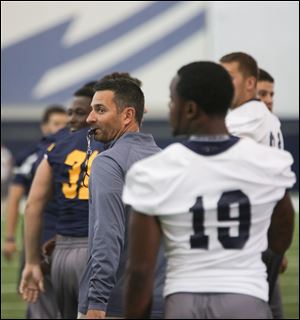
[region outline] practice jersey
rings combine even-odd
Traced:
[[[30,188],[34,173],[34,171],[33,167],[38,157],[38,153],[40,149],[40,146],[44,139],[42,139],[40,143],[33,149],[22,157],[19,158],[13,170],[14,176],[12,182],[12,184],[18,185],[22,185],[25,189],[25,193],[28,194]]]
[[[25,153],[23,159],[20,158],[20,162],[18,166],[14,169],[15,175],[13,180],[13,184],[21,185],[24,187],[26,194],[28,194],[35,174],[38,166],[43,158],[43,156],[49,146],[49,145],[65,138],[70,134],[68,128],[63,128],[56,133],[42,138],[36,147],[26,154]],[[58,209],[58,205],[55,197],[49,201],[44,209],[43,214],[43,225],[41,237],[41,245],[53,237],[56,233],[56,224]]]
[[[55,236],[56,232],[56,227],[59,209],[59,204],[56,198],[54,197],[48,201],[46,206],[43,212],[43,229],[41,237],[41,243],[44,243]],[[70,134],[69,128],[63,128],[54,134],[48,136],[43,140],[43,144],[40,147],[37,153],[37,159],[33,165],[32,170],[34,175],[40,163],[43,159],[43,157],[49,146],[67,138]]]
[[[55,190],[54,197],[57,197],[59,205],[58,221],[56,227],[57,234],[65,236],[84,237],[88,237],[88,200],[89,196],[88,187],[88,181],[90,169],[93,160],[96,156],[103,148],[102,144],[93,140],[91,146],[93,151],[87,162],[87,136],[88,128],[84,128],[76,132],[72,133],[66,138],[56,144],[51,145],[48,149],[46,156],[51,167],[52,167]]]
[[[14,177],[12,183],[21,185],[25,188],[26,194],[28,193],[34,176],[37,168],[40,163],[47,148],[50,144],[60,140],[65,137],[69,134],[69,130],[67,128],[63,128],[56,133],[48,136],[43,137],[35,147],[30,149],[26,152],[25,152],[17,158],[16,165],[14,169]]]
[[[280,122],[276,116],[270,112],[264,103],[260,101],[256,100],[252,100],[247,102],[241,106],[230,111],[229,112],[226,117],[226,125],[228,129],[231,134],[240,137],[248,137],[253,139],[257,142],[266,145],[276,147],[280,149],[284,148],[283,136],[282,135]]]
[[[232,137],[226,141],[212,142],[190,141],[183,144],[175,143],[156,155],[135,164],[127,174],[123,197],[123,201],[131,206],[137,211],[149,215],[158,216],[164,237],[167,260],[167,275],[164,292],[165,296],[177,292],[225,292],[251,295],[268,301],[268,289],[266,268],[261,259],[261,254],[267,247],[267,232],[274,206],[284,196],[285,190],[295,183],[295,175],[290,169],[293,159],[288,152],[260,145],[250,139]]]

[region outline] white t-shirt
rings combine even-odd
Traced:
[[[139,212],[159,217],[164,237],[167,260],[167,274],[164,292],[165,296],[177,292],[227,292],[251,295],[268,301],[268,289],[266,268],[261,259],[261,254],[267,247],[267,232],[270,222],[270,218],[275,205],[283,196],[286,189],[291,187],[295,181],[295,175],[290,169],[293,159],[288,152],[260,145],[248,138],[242,138],[226,150],[217,154],[207,156],[197,153],[180,143],[173,144],[158,154],[134,164],[127,174],[122,200]]]
[[[241,137],[248,137],[253,139],[259,143],[270,146],[276,147],[283,150],[284,145],[280,122],[276,116],[270,112],[264,103],[256,100],[251,101],[247,102],[241,106],[234,109],[229,112],[226,117],[226,125],[230,133],[236,136]]]

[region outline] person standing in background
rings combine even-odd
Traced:
[[[13,171],[14,172],[14,176],[9,187],[6,212],[6,221],[4,230],[5,236],[3,247],[3,254],[5,259],[10,260],[16,251],[15,234],[19,216],[20,207],[20,203],[23,197],[28,193],[33,177],[33,166],[38,157],[39,150],[46,148],[49,142],[47,137],[57,132],[67,124],[67,117],[65,107],[58,105],[49,105],[46,109],[42,117],[40,126],[43,136],[38,145],[21,159],[16,165]]]
[[[273,108],[274,90],[274,79],[269,73],[262,69],[259,69],[258,75],[257,88],[257,96],[260,100],[264,102],[270,111],[273,112]]]
[[[249,137],[260,143],[281,149],[284,149],[284,142],[281,130],[281,124],[279,120],[270,110],[263,101],[257,100],[257,85],[259,77],[259,73],[257,63],[253,57],[243,52],[233,52],[222,57],[220,61],[223,66],[229,73],[232,79],[235,90],[233,101],[231,106],[231,110],[226,117],[226,123],[230,133],[242,137]],[[282,256],[274,254],[270,248],[263,254],[263,258],[267,266],[270,292],[270,297],[269,302],[272,307],[273,318],[282,318],[283,314],[280,296],[278,297],[279,288],[277,279],[280,268],[284,259]],[[273,100],[267,99],[269,106],[272,107]],[[272,90],[268,95],[270,99],[272,95]],[[274,298],[274,289],[275,291],[275,301]]]
[[[16,241],[16,229],[20,212],[20,203],[23,197],[28,194],[35,172],[36,164],[40,154],[44,152],[49,144],[53,142],[54,136],[59,135],[67,123],[67,117],[65,108],[60,105],[51,105],[46,108],[41,120],[41,130],[43,134],[43,137],[32,153],[32,151],[28,153],[18,166],[14,170],[15,175],[9,189],[9,194],[7,204],[7,217],[5,227],[5,238],[3,246],[3,252],[5,259],[10,260],[17,250]],[[56,303],[54,297],[52,287],[48,277],[47,286],[47,293],[40,297],[36,304],[28,304],[27,315],[27,319],[44,319],[56,317],[58,316]],[[45,219],[45,224],[44,235],[46,238],[52,233],[51,222]],[[21,251],[21,259],[20,272],[24,265],[24,250]]]
[[[13,157],[10,151],[1,142],[1,214],[3,214],[4,207],[5,205],[5,201],[7,196],[8,186],[11,178],[13,165],[14,162]]]
[[[264,102],[270,111],[271,112],[273,111],[274,95],[275,94],[274,89],[274,78],[266,71],[260,68],[258,73],[257,92],[257,97],[263,102]],[[280,288],[279,279],[277,280],[274,287],[274,291],[271,298],[270,304],[274,320],[275,319],[283,319],[284,314],[283,313],[283,307]],[[288,266],[288,259],[286,255],[284,255],[281,262],[280,268],[279,270],[280,274],[284,273]],[[266,254],[264,257],[267,261],[270,257]]]

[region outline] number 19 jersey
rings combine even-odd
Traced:
[[[167,260],[167,271],[164,296],[177,292],[221,292],[246,294],[268,301],[268,285],[266,279],[266,268],[261,259],[261,254],[267,247],[267,232],[274,206],[284,196],[285,190],[294,184],[296,178],[290,168],[293,160],[288,152],[260,145],[248,138],[231,137],[227,140],[217,142],[189,141],[183,144],[175,143],[156,155],[136,163],[128,172],[123,195],[124,202],[132,206],[136,211],[158,217],[164,236]]]

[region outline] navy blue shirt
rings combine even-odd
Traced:
[[[69,131],[67,128],[63,128],[56,133],[42,138],[36,147],[26,154],[25,153],[23,159],[19,159],[17,164],[18,166],[14,169],[15,173],[12,183],[22,185],[25,189],[26,194],[28,194],[37,168],[43,158],[44,154],[49,146],[57,141],[64,138],[69,135]],[[41,244],[52,238],[56,233],[56,221],[57,219],[58,205],[54,198],[53,200],[49,201],[43,212],[44,216],[41,237]]]
[[[44,243],[55,236],[56,232],[56,227],[58,216],[59,208],[59,204],[56,198],[54,196],[47,204],[44,210],[43,229],[41,236],[41,243]],[[44,141],[44,147],[39,150],[37,154],[37,159],[33,166],[33,171],[35,172],[38,166],[43,159],[48,147],[51,148],[51,145],[63,140],[67,138],[70,134],[69,129],[63,128],[56,133],[45,138]]]
[[[72,133],[65,139],[57,143],[53,148],[49,148],[47,154],[48,162],[52,168],[55,188],[55,192],[54,196],[58,201],[59,209],[56,230],[57,234],[74,237],[88,237],[88,185],[89,170],[92,162],[95,157],[103,148],[103,144],[97,142],[93,140],[91,146],[93,151],[86,167],[87,153],[87,136],[88,128],[84,128],[76,132]]]

